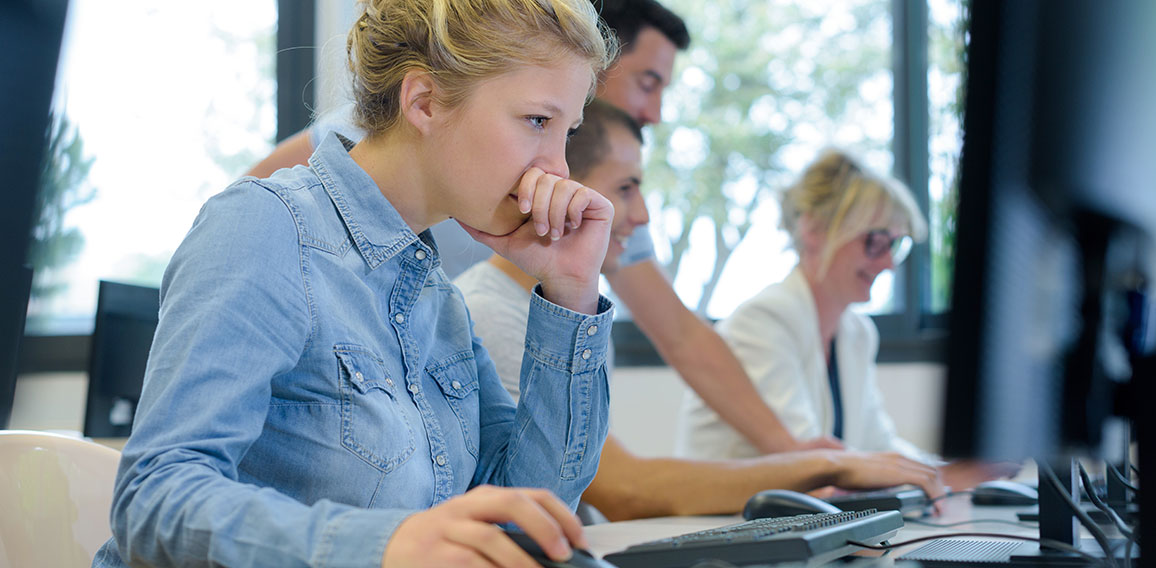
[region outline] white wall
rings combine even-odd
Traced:
[[[87,373],[46,373],[44,374],[24,375],[18,378],[16,385],[14,405],[9,425],[10,429],[49,430],[62,430],[81,431],[83,427],[83,415],[87,390]]]
[[[668,456],[673,454],[673,434],[684,385],[669,367],[625,367],[616,370],[612,384],[611,403],[611,428],[630,450],[643,456]],[[938,450],[940,426],[938,418],[945,377],[943,366],[927,364],[893,364],[879,366],[878,379],[889,410],[901,435],[923,449],[934,452]],[[87,378],[85,373],[25,375],[17,383],[15,404],[10,424],[13,429],[82,430]]]
[[[616,369],[611,389],[611,431],[634,453],[645,456],[668,456],[673,454],[675,425],[685,383],[668,367],[628,367]],[[918,363],[879,365],[877,376],[888,410],[895,422],[899,434],[924,450],[938,452],[941,427],[939,421],[946,372],[942,365]]]

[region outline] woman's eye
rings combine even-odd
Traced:
[[[544,116],[531,116],[527,118],[535,128],[543,128],[548,120],[548,118]]]

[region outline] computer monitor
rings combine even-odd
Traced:
[[[158,321],[159,301],[159,289],[113,282],[101,281],[99,285],[98,302],[90,352],[88,389],[84,423],[84,435],[97,438],[126,437],[130,434],[137,404],[140,397],[149,353]]]
[[[3,205],[0,209],[0,292],[0,429],[7,428],[13,407],[19,348],[23,335],[32,275],[27,258],[49,120],[49,114],[67,6],[67,0],[13,0],[0,3],[0,35],[4,40],[0,53],[0,77],[5,77],[0,91],[0,170],[3,174]]]
[[[1101,452],[1113,447],[1112,416],[1137,419],[1142,473],[1151,477],[1152,434],[1136,401],[1152,401],[1152,377],[1139,370],[1151,365],[1154,341],[1144,319],[1151,318],[1156,266],[1156,14],[1155,2],[1066,0],[971,1],[963,144],[948,362],[943,448],[946,456],[1003,459],[1060,458]],[[1072,532],[1071,516],[1058,522]],[[1041,519],[1046,499],[1041,492]]]

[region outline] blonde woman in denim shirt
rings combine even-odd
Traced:
[[[536,566],[494,523],[516,523],[558,560],[585,543],[572,509],[593,476],[606,431],[607,393],[604,361],[613,310],[597,292],[598,272],[607,247],[613,208],[605,198],[569,179],[564,152],[567,134],[579,124],[596,75],[615,52],[588,0],[381,0],[368,2],[348,38],[359,124],[371,135],[356,145],[332,133],[304,166],[279,171],[268,179],[245,178],[208,201],[172,260],[162,283],[161,312],[133,434],[123,452],[111,516],[114,538],[98,553],[93,565],[358,566]],[[533,296],[519,404],[512,403],[471,325],[461,294],[446,280],[428,226],[455,217],[474,236],[541,281]]]

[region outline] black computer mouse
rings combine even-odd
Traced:
[[[761,491],[750,498],[743,509],[743,517],[748,520],[763,518],[793,516],[803,514],[830,513],[838,513],[843,511],[836,506],[806,494],[788,490],[774,489]]]
[[[616,568],[615,566],[594,556],[588,550],[574,548],[570,559],[562,562],[552,560],[531,537],[520,531],[506,529],[505,533],[520,547],[542,566],[550,568]]]
[[[1008,480],[989,480],[976,485],[972,493],[972,503],[978,505],[1004,505],[1013,506],[1034,505],[1038,503],[1038,490],[1025,484]]]

